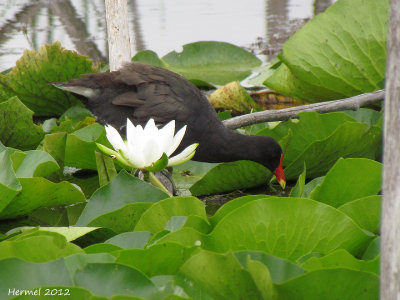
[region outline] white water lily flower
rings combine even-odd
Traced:
[[[193,144],[184,149],[181,153],[171,157],[172,153],[177,149],[182,140],[186,130],[186,125],[183,127],[174,135],[175,129],[175,121],[173,120],[160,129],[157,128],[153,119],[148,121],[144,128],[140,125],[134,126],[131,121],[127,118],[127,128],[126,135],[127,139],[125,143],[116,129],[109,125],[105,126],[108,140],[116,151],[105,151],[104,147],[99,148],[104,152],[113,155],[124,164],[128,164],[132,167],[140,169],[145,169],[151,167],[164,156],[164,152],[168,159],[168,166],[173,166],[181,164],[191,159],[194,155],[198,144]]]

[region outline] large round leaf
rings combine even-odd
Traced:
[[[336,249],[343,248],[354,254],[362,252],[367,242],[374,237],[368,235],[347,216],[333,207],[309,199],[299,198],[271,197],[252,201],[231,212],[218,222],[206,241],[205,248],[216,251],[239,250],[259,250],[280,257],[294,261],[307,254],[314,252],[326,254]]]
[[[182,52],[178,53],[174,51],[169,53],[160,59],[158,59],[156,54],[146,51],[145,53],[139,52],[132,60],[139,61],[157,66],[165,67],[181,75],[190,80],[198,80],[220,85],[228,83],[237,80],[241,80],[250,75],[250,70],[254,67],[258,66],[262,63],[258,58],[251,53],[237,46],[224,42],[202,41],[184,45]]]

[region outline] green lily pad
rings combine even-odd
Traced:
[[[3,166],[0,170],[0,190],[2,193],[0,200],[0,219],[8,219],[27,214],[38,208],[59,205],[76,203],[85,201],[84,195],[77,187],[68,182],[54,183],[42,177],[33,177],[31,176],[46,175],[59,168],[53,157],[42,151],[29,151],[26,153],[12,150],[11,148],[5,148],[0,154],[0,162]],[[18,174],[21,178],[16,178]],[[16,173],[13,168],[17,169]]]
[[[0,103],[0,110],[3,114],[0,114],[0,140],[5,146],[18,148],[23,150],[34,149],[40,142],[43,138],[44,134],[43,129],[34,124],[32,120],[33,112],[29,109],[20,101],[18,97],[13,97],[4,102]],[[1,83],[0,88],[1,90]]]
[[[174,166],[173,171],[173,179],[175,183],[178,193],[178,195],[183,196],[187,196],[192,194],[188,191],[191,186],[197,181],[201,179],[205,174],[217,164],[213,163],[207,163],[197,162],[191,160],[181,165]]]
[[[356,259],[355,257],[343,249],[339,249],[323,257],[317,258],[318,257],[313,257],[308,260],[300,266],[308,271],[312,271],[320,269],[333,268],[346,268],[354,270],[370,272],[374,273],[379,276],[379,259],[376,259],[368,261]]]
[[[51,174],[59,169],[59,167],[55,159],[49,154],[45,152],[37,150],[31,150],[24,153],[26,154],[24,157],[19,163],[17,169],[15,167],[16,177],[21,178],[41,177],[45,177]],[[13,157],[16,153],[11,156]]]
[[[64,49],[59,42],[49,45],[43,45],[38,51],[34,50],[25,50],[24,55],[17,61],[16,65],[8,75],[0,75],[0,96],[8,98],[12,95],[18,96],[25,105],[37,115],[46,116],[61,115],[64,111],[70,107],[81,103],[77,98],[54,87],[48,83],[59,81],[67,81],[80,76],[81,74],[94,72],[91,61],[86,57],[80,55],[73,51]]]
[[[382,164],[372,160],[360,158],[349,158],[345,159],[339,159],[326,175],[321,184],[314,189],[309,198],[337,207],[353,200],[363,197],[377,194],[381,188]]]
[[[376,257],[380,256],[380,251],[381,247],[380,242],[381,240],[380,236],[378,236],[369,243],[369,244],[362,256],[362,259],[367,260],[371,260],[376,258]]]
[[[125,232],[117,235],[105,241],[105,243],[107,243],[112,244],[124,249],[140,248],[144,248],[148,241],[151,236],[151,233],[144,231],[138,231],[134,232]]]
[[[283,164],[287,167],[284,169],[287,180],[296,178],[303,170],[305,162],[307,169],[307,178],[312,178],[323,175],[329,170],[340,157],[359,157],[374,158],[377,150],[381,143],[381,129],[376,126],[370,126],[366,123],[359,123],[345,113],[334,113],[320,114],[313,112],[304,112],[299,114],[299,120],[291,120],[282,122],[273,129],[266,128],[257,133],[259,135],[267,135],[273,137],[282,143],[290,135],[284,155]]]
[[[177,243],[171,242],[165,242],[163,243],[156,244],[144,249],[130,249],[117,251],[113,253],[117,258],[116,261],[117,263],[133,267],[141,271],[149,277],[169,274],[174,275],[178,273],[179,269],[185,262],[199,247],[186,247]]]
[[[73,241],[79,238],[99,229],[100,228],[94,227],[47,227],[41,226],[41,227],[37,229],[37,234],[40,234],[46,232],[53,232],[59,235],[61,235],[69,242]],[[29,228],[22,228],[22,232],[28,231],[32,229]]]
[[[277,293],[271,279],[271,275],[268,267],[261,262],[257,260],[253,260],[249,257],[247,257],[246,266],[247,264],[247,269],[251,276],[253,280],[263,299],[277,299]]]
[[[95,150],[97,150],[96,142],[105,145],[110,145],[106,138],[105,130],[103,126],[97,123],[94,124],[90,125],[76,131],[71,134],[68,134],[65,147],[65,160],[64,164],[68,166],[85,169],[97,170],[96,158],[95,155]]]
[[[140,202],[136,203],[135,202],[124,205],[120,208],[100,215],[89,222],[87,226],[97,226],[111,229],[112,230],[117,233],[121,233],[133,230],[140,219],[143,213],[149,209],[152,205],[152,202],[144,203]]]
[[[379,298],[379,277],[374,274],[369,272],[357,271],[344,268],[334,268],[330,269],[325,269],[317,270],[303,274],[284,283],[276,286],[278,291],[279,299],[299,299],[318,300],[323,299],[330,300],[343,299],[341,298],[351,299],[370,300]]]
[[[234,201],[230,201],[226,203],[218,209],[216,213],[210,218],[209,219],[211,224],[214,226],[220,221],[227,215],[231,213],[233,211],[239,209],[243,206],[252,201],[268,197],[267,195],[247,195],[249,196],[245,196],[239,197],[234,199]]]
[[[222,163],[211,169],[204,177],[193,184],[189,190],[194,195],[201,195],[206,194],[221,193],[238,189],[249,188],[261,185],[267,183],[273,174],[265,167],[257,163],[250,161],[234,161],[236,162]]]
[[[155,285],[151,280],[138,270],[122,265],[110,263],[90,263],[83,268],[76,271],[74,275],[74,281],[77,286],[80,286],[85,288],[97,295],[108,297],[119,294],[122,295],[133,295],[146,298],[153,292],[155,292]]]
[[[234,45],[224,42],[202,41],[184,45],[181,54],[173,51],[159,59],[157,55],[146,50],[135,55],[132,60],[150,64],[157,66],[166,68],[177,73],[190,80],[199,80],[213,84],[220,85],[228,83],[237,80],[241,80],[249,76],[253,67],[259,66],[261,62],[257,57],[243,49]]]
[[[14,257],[22,259],[26,261],[35,262],[44,262],[57,259],[66,256],[77,253],[84,253],[81,248],[71,243],[68,243],[64,237],[60,235],[56,235],[52,236],[34,236],[19,240],[2,241],[0,244],[0,260]]]
[[[262,299],[261,294],[248,270],[245,269],[239,262],[233,253],[229,252],[225,254],[220,254],[203,250],[189,258],[181,268],[180,272],[202,287],[206,289],[209,294],[215,297],[215,299]]]
[[[154,233],[164,229],[167,223],[171,217],[176,216],[197,216],[203,219],[203,220],[207,220],[207,217],[204,204],[201,201],[194,197],[174,197],[165,199],[153,204],[147,211],[143,213],[135,228],[135,231],[146,231]]]
[[[381,203],[382,195],[373,195],[354,200],[346,203],[337,208],[346,214],[354,220],[360,227],[365,229],[375,234],[379,234],[380,225],[381,209]]]
[[[310,198],[310,195],[313,190],[319,185],[321,184],[324,179],[324,176],[319,177],[315,178],[314,179],[310,181],[306,184],[304,186],[303,192],[301,196],[303,198]]]
[[[86,117],[90,117],[94,118],[94,115],[87,109],[78,105],[79,106],[75,106],[71,107],[64,112],[60,117],[59,120],[62,121],[72,120],[76,122],[82,121],[86,119]]]
[[[338,99],[372,91],[383,88],[385,75],[387,26],[389,17],[389,1],[385,0],[378,2],[371,0],[342,0],[333,4],[324,12],[310,20],[305,26],[291,37],[283,46],[283,51],[280,58],[283,63],[274,74],[263,83],[279,92],[284,93],[290,91],[288,95],[294,96],[310,102],[333,99]]]
[[[368,235],[347,216],[333,207],[308,199],[301,198],[269,197],[252,201],[231,212],[218,222],[205,242],[204,248],[221,252],[229,250],[254,250],[263,251],[272,255],[294,261],[307,254],[314,252],[325,254],[340,248],[346,249],[353,254],[360,253],[373,236]]]
[[[35,263],[26,261],[16,258],[9,258],[7,259],[0,260],[0,275],[2,279],[0,282],[0,290],[7,291],[10,289],[22,290],[33,289],[44,286],[58,285],[61,286],[72,286],[72,282],[67,268],[66,267],[63,259],[54,260],[43,263]],[[7,299],[7,295],[3,293],[2,297]],[[9,299],[13,295],[9,295]]]
[[[290,193],[290,197],[302,197],[302,196],[304,192],[306,176],[306,164],[304,164],[304,168],[303,172],[300,175],[295,186],[292,189]]]
[[[242,265],[242,266],[246,267],[247,263],[247,259],[250,258],[255,261],[258,261],[264,264],[269,269],[272,282],[277,283],[281,283],[289,279],[299,275],[305,273],[305,270],[293,263],[287,260],[277,257],[268,254],[263,252],[257,251],[240,251],[233,253],[236,257]]]
[[[2,167],[0,170],[0,192],[2,196],[0,200],[0,211],[2,211],[22,189],[22,187],[15,174],[10,156],[10,151],[5,147],[0,153],[0,164]]]
[[[120,247],[112,244],[106,243],[98,243],[88,246],[84,249],[86,253],[90,254],[101,253],[109,253],[123,249]]]
[[[112,180],[117,174],[113,159],[109,156],[107,156],[102,153],[95,151],[95,155],[100,186],[102,186],[106,184]]]
[[[132,59],[132,61],[136,61],[146,63],[153,66],[165,68],[166,66],[164,62],[158,56],[154,51],[150,50],[142,50],[135,54],[135,55]]]
[[[46,134],[43,141],[43,151],[44,151],[50,154],[57,162],[60,167],[64,167],[65,149],[66,145],[67,133],[65,132],[56,132],[58,133]]]
[[[168,197],[168,195],[150,184],[130,175],[123,169],[112,181],[99,189],[94,193],[86,206],[77,222],[77,226],[85,226],[100,216],[119,209],[128,204],[135,203],[153,203]]]
[[[8,219],[27,214],[38,208],[51,206],[72,204],[86,201],[82,192],[74,185],[66,181],[58,183],[54,183],[42,177],[36,177],[34,178],[20,178],[18,179],[21,185],[22,189],[0,213],[0,219]]]

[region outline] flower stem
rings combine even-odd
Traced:
[[[154,172],[148,172],[149,180],[153,185],[159,188],[166,193],[171,197],[173,196],[168,190],[159,180],[153,173]]]

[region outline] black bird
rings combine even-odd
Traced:
[[[99,123],[112,125],[121,132],[128,118],[135,124],[145,124],[149,118],[153,118],[157,124],[163,125],[174,119],[176,123],[176,131],[187,124],[186,133],[179,147],[176,151],[179,152],[192,143],[200,143],[192,160],[203,162],[228,162],[240,160],[250,160],[261,164],[272,171],[283,189],[286,182],[282,166],[282,150],[280,146],[273,138],[262,136],[242,135],[227,129],[222,123],[207,99],[196,86],[181,76],[169,70],[136,62],[131,62],[126,64],[119,70],[112,72],[85,74],[80,78],[66,82],[52,83],[56,87],[73,93],[84,100],[85,105],[96,117]]]

